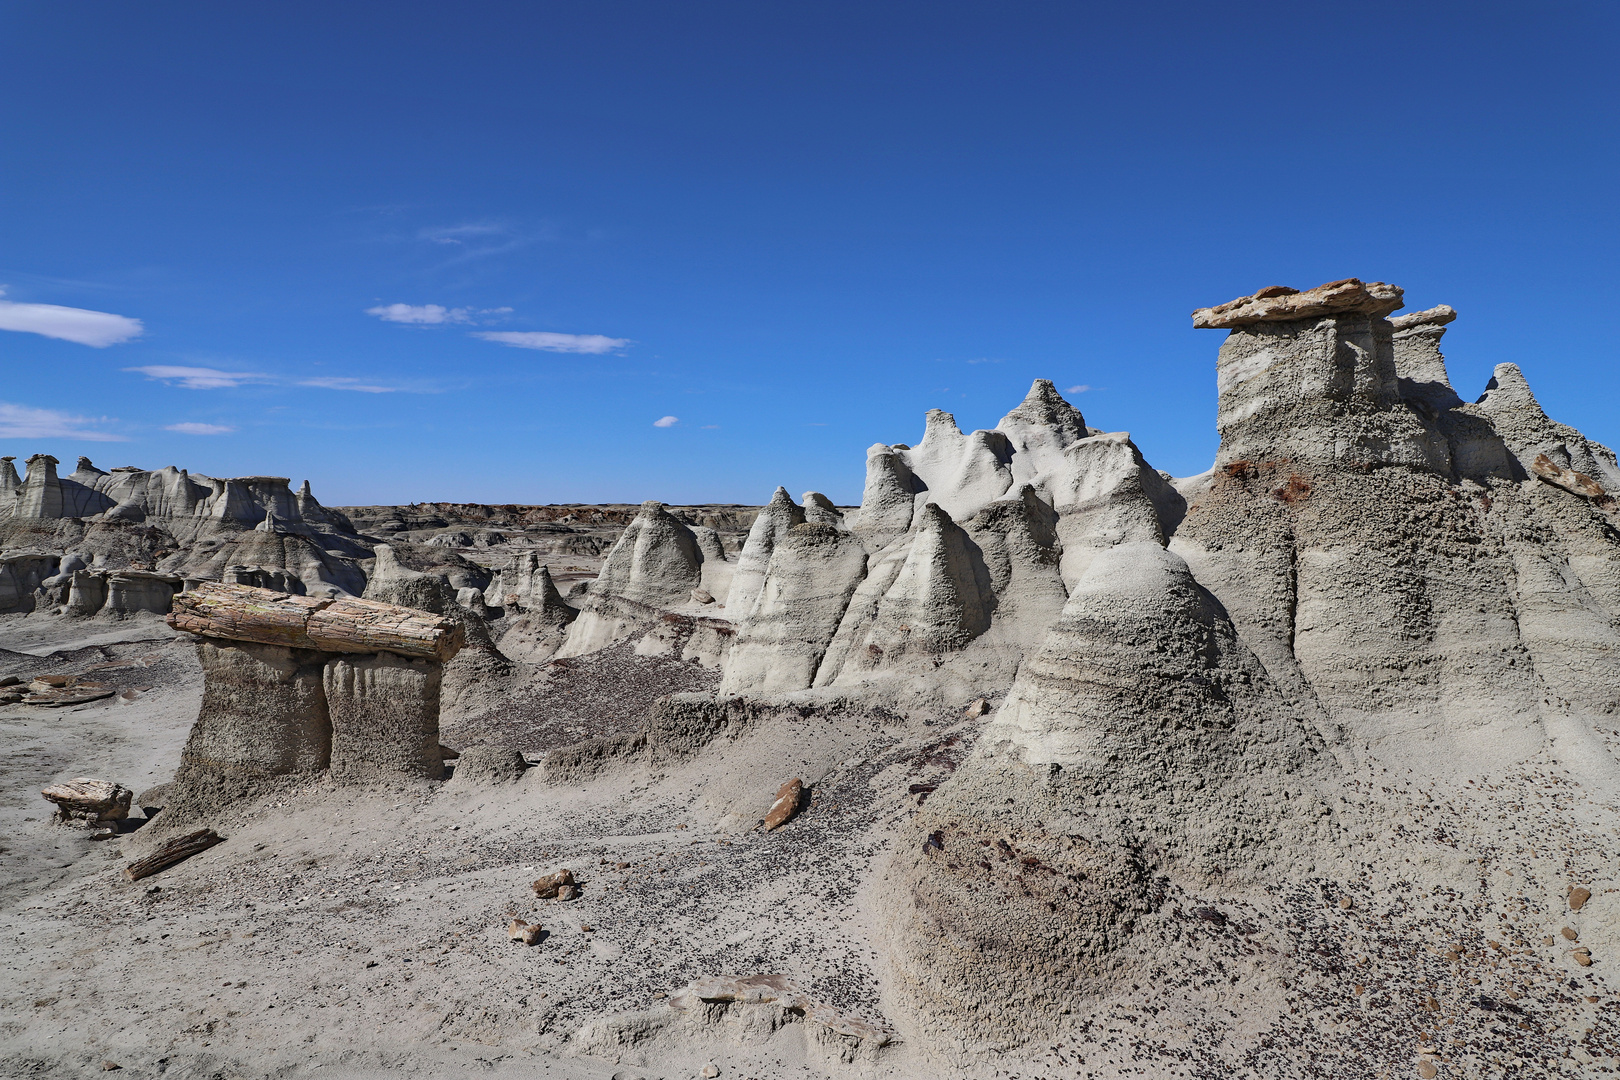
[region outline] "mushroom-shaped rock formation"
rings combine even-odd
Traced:
[[[185,748],[165,816],[204,813],[255,791],[272,777],[330,769],[335,777],[361,782],[442,778],[438,733],[440,686],[444,664],[461,649],[462,627],[434,613],[352,598],[310,598],[237,585],[206,583],[182,595],[168,621],[175,628],[195,635],[204,675],[203,703]]]
[[[1368,310],[1279,312],[1280,321],[1243,320],[1222,345],[1218,359],[1222,442],[1211,484],[1190,509],[1170,545],[1223,603],[1276,682],[1306,699],[1330,741],[1385,756],[1422,757],[1437,769],[1519,761],[1547,745],[1588,739],[1596,718],[1620,707],[1620,555],[1603,501],[1527,480],[1540,454],[1582,475],[1617,479],[1613,453],[1545,417],[1516,366],[1502,365],[1478,404],[1464,404],[1450,394],[1437,337],[1455,313],[1442,305],[1395,325]],[[1602,774],[1615,768],[1607,753],[1583,756]]]

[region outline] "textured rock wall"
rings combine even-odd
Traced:
[[[203,700],[175,777],[175,800],[203,811],[245,794],[266,778],[325,769],[330,759],[332,732],[322,680],[327,654],[269,644],[199,639],[196,647],[204,675]]]
[[[438,734],[440,691],[443,666],[431,660],[383,653],[365,656],[337,656],[327,659],[322,680],[331,721],[331,768],[334,775],[352,781],[412,778],[435,780],[444,777]]]

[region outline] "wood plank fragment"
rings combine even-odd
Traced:
[[[128,865],[125,871],[126,879],[132,882],[153,875],[211,847],[224,840],[211,829],[204,829],[168,840],[153,854]]]

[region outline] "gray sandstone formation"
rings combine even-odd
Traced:
[[[647,501],[641,507],[607,555],[596,579],[592,581],[558,655],[564,657],[583,655],[622,640],[656,622],[663,611],[693,605],[694,590],[703,590],[723,605],[731,590],[733,571],[716,532],[707,526],[692,527],[670,512],[664,503]]]
[[[1183,520],[1123,512],[1128,499],[1110,503],[1118,527],[1091,534],[1090,555],[1045,643],[1022,667],[974,753],[931,797],[889,879],[888,923],[903,944],[893,962],[894,1003],[905,1034],[963,1054],[1057,1037],[1069,1011],[1053,1004],[1101,999],[1123,980],[1150,945],[1132,936],[1172,890],[1274,886],[1349,857],[1380,865],[1382,850],[1344,847],[1331,797],[1357,768],[1396,768],[1447,782],[1550,758],[1592,781],[1613,781],[1620,694],[1620,536],[1612,513],[1613,453],[1545,417],[1516,367],[1503,366],[1477,405],[1452,393],[1437,346],[1451,309],[1435,308],[1392,326],[1400,290],[1349,281],[1302,293],[1274,290],[1195,314],[1195,325],[1231,328],[1218,360],[1221,447],[1213,475],[1195,485]],[[1065,560],[1074,542],[1058,515]]]
[[[205,678],[202,705],[182,756],[170,798],[182,793],[193,805],[214,806],[249,793],[266,778],[324,770],[330,764],[332,728],[322,681],[326,657],[320,652],[264,643],[200,638],[196,647]]]
[[[868,450],[865,494],[859,511],[839,516],[812,507],[821,496],[808,493],[801,508],[781,488],[760,513],[738,559],[726,615],[737,628],[721,687],[722,694],[779,694],[814,690],[824,697],[968,701],[1009,683],[1023,659],[1037,649],[1095,550],[1135,538],[1163,543],[1186,511],[1183,497],[1145,462],[1127,435],[1097,432],[1046,380],[1036,380],[1025,400],[990,430],[964,435],[948,412],[929,412],[924,438],[916,447],[879,444]]]
[[[439,750],[439,708],[443,666],[433,659],[384,653],[363,656],[341,655],[326,660],[322,680],[331,720],[331,769],[335,777],[353,781],[443,778],[443,763]]]
[[[463,750],[455,761],[452,782],[458,786],[487,786],[514,783],[523,778],[527,763],[521,752],[507,746],[477,745]]]
[[[28,459],[26,478],[19,479],[9,458],[0,473],[0,561],[31,551],[61,561],[39,573],[0,573],[0,612],[60,611],[77,615],[165,612],[164,589],[179,591],[185,581],[225,580],[317,595],[359,594],[365,589],[365,575],[357,563],[371,553],[345,516],[322,506],[311,494],[307,480],[295,493],[283,477],[245,477],[221,480],[170,467],[154,472],[130,466],[104,471],[82,457],[72,475],[59,476],[55,457],[38,453]],[[109,578],[99,583],[86,582],[69,605],[70,573],[87,569]],[[90,605],[99,592],[102,604]]]
[[[1441,931],[1479,950],[1532,932],[1517,921],[1551,886],[1508,873],[1528,856],[1508,831],[1476,846],[1422,815],[1460,791],[1498,818],[1536,815],[1524,799],[1608,798],[1620,778],[1620,465],[1612,451],[1546,416],[1517,365],[1503,364],[1474,402],[1452,388],[1440,344],[1456,312],[1445,304],[1402,316],[1399,287],[1348,279],[1303,291],[1278,286],[1194,313],[1194,326],[1228,331],[1215,358],[1219,449],[1211,471],[1179,480],[1153,469],[1127,433],[1097,430],[1044,379],[992,429],[963,433],[950,413],[930,410],[921,442],[872,445],[860,508],[780,488],[752,518],[732,507],[723,520],[649,501],[638,508],[368,508],[367,536],[274,480],[219,481],[80,466],[60,480],[49,457],[30,458],[26,480],[1,458],[0,608],[86,615],[168,610],[177,626],[215,591],[190,573],[279,590],[254,610],[350,604],[311,598],[327,589],[412,608],[469,645],[454,659],[212,637],[199,641],[204,699],[163,814],[180,822],[266,787],[319,776],[356,785],[441,779],[440,704],[502,702],[512,671],[634,674],[653,661],[719,668],[717,691],[659,696],[641,728],[605,727],[548,753],[529,783],[516,745],[472,745],[454,767],[457,788],[512,784],[495,800],[607,782],[637,795],[657,785],[692,817],[723,806],[722,830],[747,800],[798,774],[818,796],[755,848],[803,864],[822,857],[803,837],[868,798],[876,870],[858,888],[894,1042],[948,1074],[1060,1074],[1043,1055],[1106,1043],[1097,1019],[1123,1007],[1164,1055],[1255,1042],[1269,1052],[1308,986],[1330,996],[1333,1026],[1306,1035],[1356,1038],[1399,1002],[1361,986],[1410,968],[1428,998],[1383,1056],[1433,1070],[1442,1010],[1514,1014],[1520,1025],[1570,1026],[1565,972],[1535,1001],[1461,975],[1461,951],[1441,952]],[[572,1037],[576,1049],[625,1056],[704,1037],[710,1027],[802,1024],[847,1064],[891,1045],[889,1030],[845,1022],[774,975],[701,980],[668,1007],[588,1023]],[[156,521],[181,548],[138,569],[109,538]],[[1590,966],[1617,924],[1592,916],[1565,965]],[[904,757],[859,773],[877,728],[915,740]],[[1191,1075],[1277,1072],[1235,1052],[1202,1059]],[[784,741],[815,743],[817,770],[781,767]],[[540,714],[586,683],[561,679],[524,707]],[[611,547],[563,529],[593,514],[592,528],[624,527]],[[1390,900],[1355,931],[1351,891]],[[1436,921],[1392,925],[1408,899],[1434,904]],[[599,573],[554,563],[566,547],[581,560],[606,552]],[[1145,1019],[1139,982],[1173,1004]],[[1591,880],[1570,912],[1615,890]],[[1520,940],[1476,972],[1532,951]],[[511,540],[533,525],[545,538],[519,551]]]

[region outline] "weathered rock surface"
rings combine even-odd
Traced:
[[[43,797],[57,806],[57,820],[88,823],[115,822],[127,818],[133,794],[130,789],[114,782],[86,777],[82,777],[49,786],[40,791]]]
[[[1265,322],[1272,323],[1312,319],[1327,315],[1354,314],[1380,317],[1403,306],[1403,289],[1381,282],[1363,283],[1360,279],[1350,278],[1325,284],[1303,292],[1284,286],[1267,287],[1252,295],[1207,308],[1198,309],[1193,313],[1194,327],[1229,329]]]

